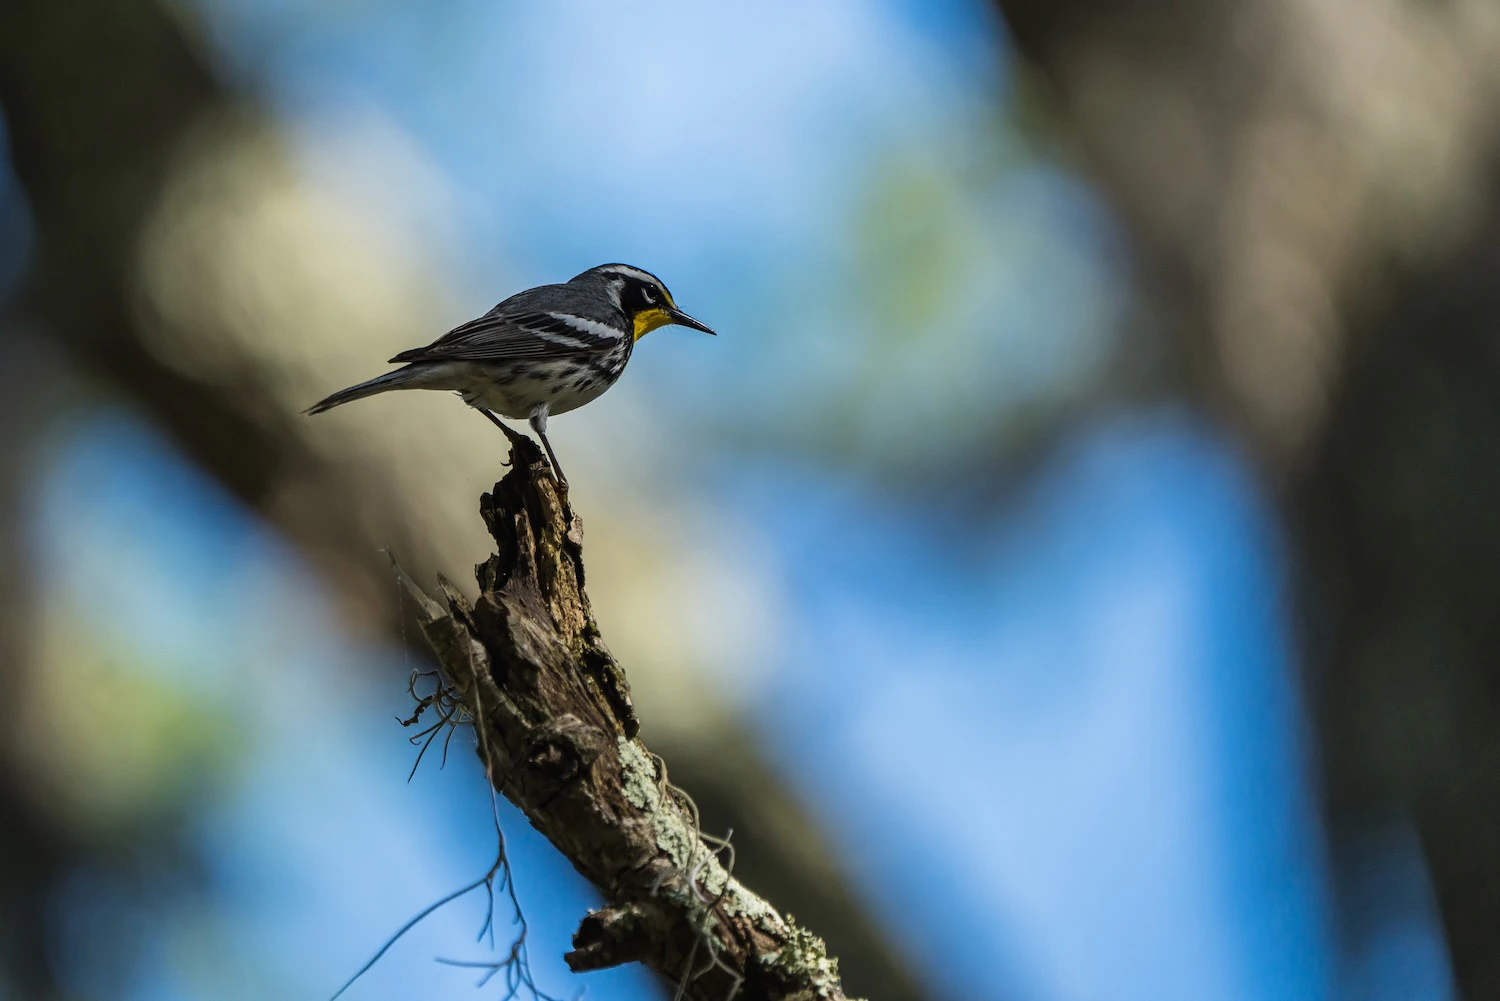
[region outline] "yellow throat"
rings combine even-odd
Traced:
[[[633,316],[634,339],[638,340],[647,333],[662,326],[670,324],[672,320],[671,316],[664,310],[659,308],[650,308],[638,312]]]

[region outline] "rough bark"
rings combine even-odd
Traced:
[[[604,896],[608,905],[584,918],[566,960],[576,972],[639,961],[686,987],[686,998],[719,1001],[734,995],[747,1001],[840,1001],[845,998],[836,963],[820,938],[799,927],[733,877],[701,834],[690,802],[669,782],[665,764],[643,744],[625,675],[602,641],[584,589],[581,525],[530,439],[513,436],[513,469],[481,500],[480,511],[498,551],[476,569],[480,592],[473,604],[444,580],[441,603],[414,589],[426,634],[455,693],[472,719],[488,778]]]

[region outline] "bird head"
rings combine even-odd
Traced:
[[[610,295],[633,324],[633,333],[636,340],[658,327],[673,324],[689,327],[710,334],[716,332],[680,309],[662,281],[647,271],[626,264],[607,264],[588,270],[571,281],[603,281],[609,290]]]

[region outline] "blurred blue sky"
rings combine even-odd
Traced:
[[[807,617],[792,659],[818,671],[787,670],[768,720],[790,775],[803,775],[885,911],[892,914],[954,996],[1202,998],[1317,998],[1329,996],[1330,964],[1317,839],[1301,774],[1296,698],[1290,686],[1275,594],[1277,545],[1245,475],[1214,441],[1176,415],[1157,415],[1100,429],[1067,446],[1002,524],[955,532],[956,523],[840,496],[779,528],[798,566],[797,608]]]
[[[618,258],[653,268],[689,308],[726,334],[710,349],[649,342],[627,380],[679,439],[697,503],[736,513],[769,542],[788,621],[750,715],[767,749],[830,832],[872,907],[942,996],[1050,1001],[1329,999],[1344,991],[1280,594],[1283,565],[1265,500],[1225,443],[1180,411],[1125,414],[1073,432],[1025,487],[997,503],[984,466],[1013,421],[1072,395],[1109,368],[1129,296],[1106,216],[1084,186],[1040,154],[1007,116],[1008,70],[988,6],[968,0],[709,5],[673,0],[627,5],[208,0],[208,28],[231,74],[283,117],[308,176],[359,190],[406,225],[476,311],[515,289]],[[192,687],[221,723],[179,779],[211,785],[213,809],[194,827],[222,908],[171,922],[128,998],[324,996],[414,911],[484,872],[491,852],[487,801],[468,751],[404,784],[412,752],[391,718],[409,707],[371,666],[402,654],[352,645],[296,557],[126,414],[88,413],[61,429],[36,501],[37,551],[54,600],[106,610],[99,643],[133,652],[110,667]],[[570,978],[559,959],[592,894],[508,807],[504,813],[542,987],[564,996],[657,997],[637,969]],[[348,994],[353,999],[462,996],[475,974],[432,964],[433,956],[480,959],[478,897],[434,915]],[[1449,994],[1419,874],[1395,944],[1360,967],[1401,972],[1358,979],[1361,999]],[[415,162],[350,162],[347,135],[372,120],[407,137]],[[202,942],[242,968],[194,966]],[[590,433],[587,412],[559,424],[561,440]]]

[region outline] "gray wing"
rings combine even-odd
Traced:
[[[391,363],[448,360],[492,361],[519,358],[543,358],[604,350],[618,345],[628,334],[616,325],[563,311],[543,311],[509,308],[503,303],[489,313],[459,326],[428,346],[407,350],[390,359]]]

